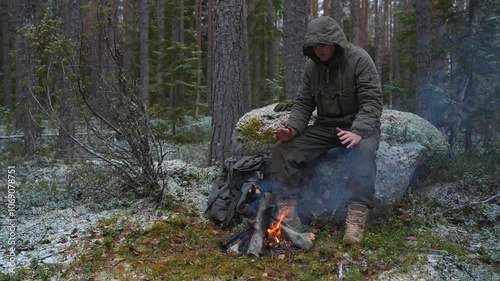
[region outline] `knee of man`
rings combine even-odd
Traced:
[[[361,139],[361,140],[354,148],[358,151],[362,153],[372,153],[374,154],[377,149],[378,145],[378,141],[374,138],[372,137],[367,138]]]

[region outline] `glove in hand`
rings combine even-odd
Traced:
[[[294,104],[295,100],[285,100],[281,102],[280,102],[274,107],[274,111],[276,112],[285,111],[290,111],[292,108]]]

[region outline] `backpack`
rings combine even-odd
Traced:
[[[249,209],[257,203],[261,196],[259,188],[259,184],[264,179],[266,172],[268,157],[259,155],[255,156],[233,156],[226,159],[222,167],[221,175],[213,182],[207,202],[207,207],[205,213],[209,219],[216,223],[225,226],[231,226],[237,224],[245,217],[251,216]]]

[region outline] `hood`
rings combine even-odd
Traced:
[[[318,57],[314,54],[313,46],[318,44],[329,45],[336,45],[338,46],[336,50],[340,50],[340,52],[336,52],[335,59],[339,58],[343,55],[348,44],[347,39],[343,31],[339,25],[332,17],[327,16],[323,16],[312,20],[308,25],[304,43],[303,46],[303,54],[311,59],[316,62],[320,61]]]

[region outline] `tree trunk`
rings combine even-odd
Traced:
[[[476,53],[471,51],[467,53],[466,57],[467,65],[466,69],[467,73],[466,74],[469,81],[466,90],[466,95],[464,98],[464,104],[467,101],[474,101],[475,97],[476,85],[475,71],[474,66],[477,64],[476,59]],[[482,6],[482,0],[470,0],[468,7],[468,26],[470,37],[471,37],[470,42],[477,42],[478,29],[479,21],[479,16]],[[465,122],[465,134],[464,143],[466,152],[470,153],[473,149],[472,139],[473,135],[475,120],[475,109],[469,109],[470,111],[467,118]]]
[[[350,0],[350,42],[354,44],[355,45],[359,45],[359,0]]]
[[[150,9],[149,0],[141,0],[140,5],[140,24],[139,28],[140,38],[140,51],[139,55],[140,65],[140,84],[139,88],[141,100],[147,105],[149,105],[149,11]]]
[[[375,0],[375,44],[376,52],[375,63],[379,77],[382,78],[383,58],[383,48],[382,27],[381,18],[382,4],[378,1],[383,1],[381,0]]]
[[[26,154],[31,156],[37,153],[40,149],[42,128],[41,126],[40,109],[36,99],[36,94],[32,91],[33,85],[36,85],[37,80],[34,68],[35,64],[31,48],[28,43],[26,38],[17,32],[16,39],[16,104],[18,125],[21,127],[24,135],[24,150]],[[16,26],[18,30],[26,26],[35,25],[35,0],[16,0],[18,16]]]
[[[158,44],[159,44],[158,48],[157,71],[157,76],[156,76],[158,92],[157,95],[158,104],[163,105],[166,98],[165,96],[164,83],[164,57],[166,41],[165,40],[165,1],[157,0],[158,6],[158,12],[157,16],[158,22]]]
[[[312,16],[313,18],[317,18],[318,16],[318,0],[312,0],[311,5],[312,3]]]
[[[196,98],[195,117],[198,117],[200,115],[201,97],[201,90],[200,92],[201,84],[202,71],[201,62],[201,57],[202,53],[201,48],[201,24],[200,5],[199,0],[195,0],[195,22],[196,34],[197,56],[197,73],[196,78],[197,76],[196,91]]]
[[[343,19],[342,21],[343,13],[343,1],[341,0],[331,0],[331,13],[330,13],[340,26],[342,29],[343,27]]]
[[[432,123],[433,121],[431,105],[431,58],[430,54],[431,50],[430,47],[431,37],[430,14],[430,0],[424,1],[417,1],[416,6],[416,76],[417,80],[416,91],[416,114]]]
[[[242,114],[241,96],[243,92],[244,74],[241,63],[244,57],[243,46],[239,45],[244,41],[240,38],[244,33],[243,16],[244,18],[242,1],[236,0],[215,0],[214,35],[214,62],[215,60],[213,75],[213,129],[209,159],[212,164],[221,163],[232,154],[232,134],[235,127],[236,123]]]
[[[214,63],[213,56],[214,58],[213,35],[213,26],[214,22],[213,11],[213,0],[207,0],[207,60],[207,105],[208,103],[207,111],[207,115],[212,115],[213,111],[213,77]]]
[[[69,159],[74,158],[75,146],[74,138],[75,136],[75,125],[74,114],[75,108],[73,95],[76,94],[75,81],[71,81],[71,77],[78,77],[79,70],[76,63],[69,65],[62,63],[62,77],[57,77],[59,86],[58,92],[59,103],[57,108],[59,117],[58,152],[57,157]],[[57,3],[60,5],[58,14],[62,17],[64,23],[63,26],[64,31],[69,37],[72,42],[77,46],[81,39],[81,16],[80,12],[81,4],[81,0],[72,0],[70,1],[61,1]],[[73,48],[74,56],[70,60],[76,62],[79,58],[79,47]]]
[[[252,90],[250,76],[249,48],[248,32],[247,25],[247,20],[246,1],[243,1],[243,5],[242,26],[242,34],[240,37],[240,46],[242,46],[242,50],[243,54],[241,62],[242,66],[243,73],[241,101],[241,115],[251,110],[251,96]]]
[[[135,1],[131,0],[123,0],[123,37],[122,39],[124,43],[123,54],[123,67],[125,71],[132,72],[132,65],[134,61],[134,56],[132,50],[133,38],[133,34],[135,34],[134,25],[134,7]]]
[[[9,15],[9,7],[10,1],[4,0],[0,3],[1,11],[1,21],[2,43],[2,59],[3,83],[4,101],[3,105],[8,108],[12,108],[13,103],[12,98],[12,72],[10,58],[10,32],[9,21],[11,17]]]
[[[368,0],[362,0],[361,3],[361,16],[359,22],[360,27],[359,30],[359,46],[362,48],[366,48],[367,43],[368,39],[368,22],[369,8],[369,4]]]
[[[272,32],[273,36],[270,40],[267,47],[268,51],[268,73],[267,78],[272,81],[278,78],[279,72],[279,45],[280,41],[278,35],[278,31],[276,27],[275,9],[273,4],[273,0],[267,0],[268,17],[267,20],[268,27]],[[271,85],[267,82],[268,86],[269,99],[277,99],[276,93],[274,93]]]
[[[329,16],[331,14],[330,11],[330,0],[323,0],[323,15],[325,16]]]
[[[302,47],[307,25],[306,21],[307,15],[307,7],[304,1],[285,1],[285,16],[283,29],[285,37],[284,40],[285,79],[285,99],[293,99],[300,86],[305,59],[303,55]]]

